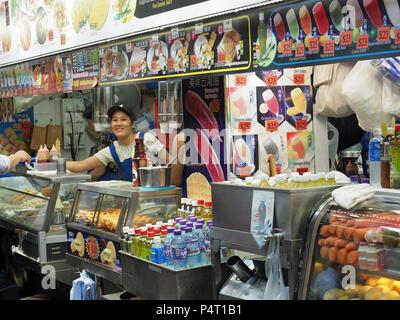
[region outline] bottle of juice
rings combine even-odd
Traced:
[[[132,254],[133,254],[133,244],[132,246],[134,234],[135,233],[133,228],[129,228],[128,231],[127,248],[126,252]]]
[[[321,186],[320,183],[319,178],[320,180],[320,178],[319,174],[312,174],[310,180],[310,187],[317,187]]]
[[[335,174],[334,172],[329,172],[329,174],[328,172],[326,176],[327,180],[326,178],[327,182],[327,185],[331,186],[336,185]]]
[[[265,55],[266,51],[267,30],[266,23],[265,25],[264,18],[264,13],[262,12],[260,13],[259,14],[259,24],[257,30],[259,43],[260,49],[260,58],[261,58]]]
[[[204,200],[198,200],[197,202],[197,206],[195,211],[194,214],[195,214],[197,218],[201,218],[203,210],[204,210]]]
[[[140,228],[136,228],[135,230],[135,234],[132,243],[133,251],[133,255],[138,256],[139,248],[138,249],[139,244],[139,240],[141,235],[141,230]]]
[[[129,227],[125,226],[127,227],[123,227],[123,233],[121,239],[121,251],[125,252],[129,252],[127,250],[127,243]]]
[[[212,202],[205,202],[205,206],[202,217],[206,223],[207,220],[208,221],[212,220]]]
[[[325,172],[318,172],[319,178],[318,183],[319,181],[319,186],[323,186],[327,185],[326,179],[326,175]]]
[[[154,231],[150,231],[149,233],[148,231],[148,238],[145,245],[145,259],[149,261],[151,261],[151,248],[154,242],[154,235],[155,235]]]
[[[138,243],[138,254],[137,256],[144,259],[145,257],[145,247],[147,240],[147,231],[145,227],[144,226],[141,230],[141,236]]]

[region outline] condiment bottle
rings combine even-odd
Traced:
[[[139,241],[141,234],[141,229],[136,227],[135,232],[132,242],[133,251],[133,255],[138,256],[139,254]]]
[[[121,239],[121,251],[126,252],[127,252],[127,243],[129,227],[125,226],[127,227],[123,227],[123,233]]]
[[[212,202],[205,202],[205,205],[202,217],[203,220],[204,218],[204,221],[208,221],[212,220]]]
[[[204,204],[204,200],[197,200],[197,205],[195,209],[194,213],[197,218],[201,218],[203,210]]]
[[[382,188],[390,188],[390,142],[393,136],[393,128],[388,128],[387,130],[387,134],[382,141],[381,146],[381,184]],[[382,134],[384,135],[385,131],[386,130],[382,130]]]
[[[129,228],[128,232],[127,247],[127,252],[131,254],[133,254],[133,248],[132,243],[133,245],[133,239],[135,232],[133,228]]]
[[[140,182],[139,168],[148,166],[147,165],[147,161],[146,156],[144,150],[143,139],[139,138],[135,138],[135,143],[134,154],[132,158],[132,176],[133,184],[135,187],[139,187],[141,185]]]

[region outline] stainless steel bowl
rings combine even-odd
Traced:
[[[171,167],[163,166],[158,166],[156,167],[145,167],[139,168],[140,183],[141,187],[166,187],[171,185]]]

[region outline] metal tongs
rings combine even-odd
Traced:
[[[35,171],[36,169],[29,164],[30,163],[25,162],[25,166],[29,169],[27,170]]]

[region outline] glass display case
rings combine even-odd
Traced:
[[[90,175],[84,174],[64,174],[60,175],[29,171],[27,172],[14,172],[6,177],[0,179],[0,228],[12,235],[13,241],[10,250],[20,258],[32,263],[33,268],[40,268],[46,264],[51,264],[55,267],[57,274],[57,279],[70,284],[68,268],[70,268],[65,261],[67,234],[65,224],[73,203],[77,183],[90,181]],[[62,273],[58,275],[58,269]]]
[[[301,279],[299,299],[320,300],[400,300],[400,191],[389,189],[379,189],[372,200],[365,201],[350,210],[345,210],[337,205],[329,193],[315,206],[310,222],[304,258],[304,266]]]
[[[161,221],[165,222],[177,217],[177,208],[180,202],[182,190],[175,187],[159,188],[155,190],[147,188],[135,188],[131,182],[119,181],[106,181],[102,182],[83,183],[78,185],[72,210],[67,223],[68,244],[67,261],[71,264],[87,270],[101,277],[122,284],[122,270],[119,250],[123,227],[136,228]]]

